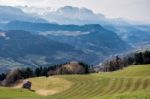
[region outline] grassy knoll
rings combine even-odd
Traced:
[[[55,76],[47,78],[43,77],[29,79],[33,84],[33,89],[37,91],[38,90],[43,90],[43,93],[45,90],[50,91],[44,96],[45,95],[41,96],[39,94],[22,89],[20,89],[0,88],[0,99],[150,99],[150,65],[142,65],[144,66],[138,65],[140,66],[134,66],[125,68],[125,69],[109,73],[101,73],[85,75],[71,75]],[[54,94],[51,93],[54,92]]]

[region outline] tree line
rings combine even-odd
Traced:
[[[121,57],[117,56],[114,58],[110,60],[105,61],[102,65],[101,70],[103,71],[107,71],[105,72],[110,71],[115,71],[121,69],[130,65],[139,65],[146,64],[150,64],[150,51],[147,50],[142,52],[137,52],[129,55],[127,56]]]
[[[17,81],[23,79],[25,79],[33,77],[37,77],[44,76],[46,77],[54,75],[72,74],[87,74],[91,72],[93,72],[93,67],[83,62],[72,63],[66,62],[68,63],[61,64],[50,66],[44,67],[40,67],[34,68],[34,69],[29,67],[25,68],[20,68],[14,69],[9,72],[5,74],[4,73],[0,74],[0,85],[5,86],[10,86],[16,82]],[[71,70],[69,69],[72,68]],[[70,67],[67,67],[68,66]]]

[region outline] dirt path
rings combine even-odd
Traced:
[[[45,82],[45,78],[44,77],[40,77],[38,78],[28,79],[31,83],[32,81],[32,88],[30,88],[36,92],[34,93],[36,93],[42,96],[55,95],[53,94],[59,93],[66,90],[70,88],[72,84],[73,83],[62,78],[56,77],[52,77],[48,78]],[[17,82],[12,88],[22,88],[23,84],[23,82],[26,80],[21,80]],[[39,80],[39,81],[36,80],[40,79]],[[42,81],[43,83],[40,82]],[[44,83],[44,87],[43,85]]]

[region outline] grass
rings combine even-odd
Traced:
[[[0,87],[0,99],[150,99],[150,65],[140,65],[138,66],[131,66],[119,71],[104,73],[103,72],[95,74],[83,75],[71,75],[55,76],[47,78],[43,77],[35,78],[28,79],[33,83],[33,89],[38,90],[42,89],[49,90],[55,90],[56,92],[55,94],[51,94],[48,96],[41,96],[35,93],[36,92],[31,92],[27,90],[21,89],[16,89],[6,88]]]
[[[150,77],[150,65],[134,65],[130,66],[126,68],[125,68],[122,70],[117,71],[113,72],[104,72],[106,73],[102,72],[101,74],[102,76],[106,76],[111,77],[109,76],[116,77]]]
[[[38,97],[40,96],[36,94],[27,90],[21,89],[14,89],[10,88],[0,87],[0,99],[13,99],[14,98],[15,99],[16,97]],[[31,98],[31,99],[32,99],[33,98]]]

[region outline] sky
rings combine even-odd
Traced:
[[[0,0],[0,5],[15,6],[27,6],[41,8],[52,8],[54,9],[65,6],[85,7],[92,10],[96,13],[101,13],[105,15],[106,17],[111,18],[123,18],[132,21],[137,21],[146,23],[150,23],[150,0]]]

